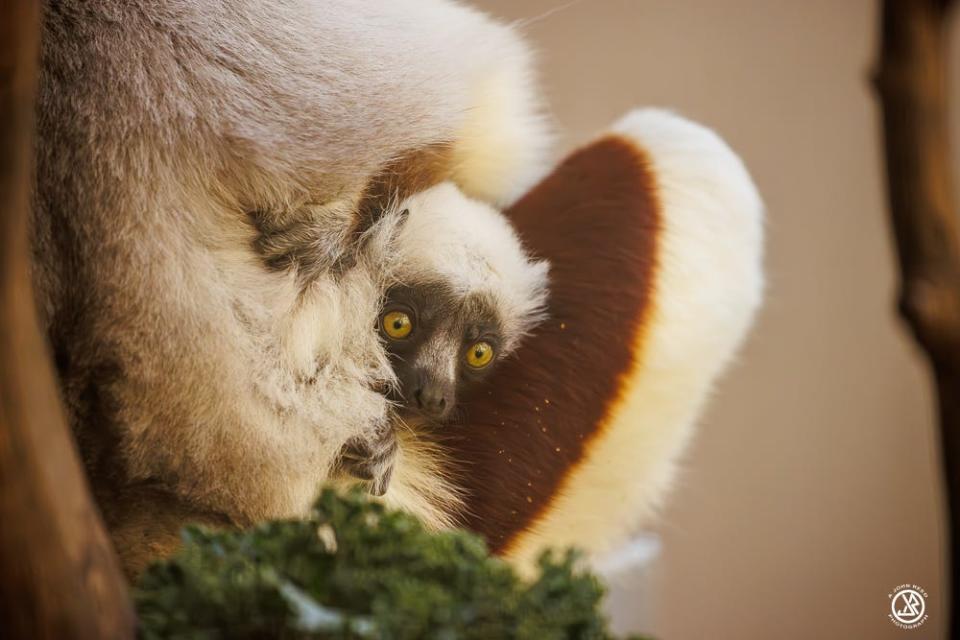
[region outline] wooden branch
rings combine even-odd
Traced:
[[[36,0],[5,0],[0,5],[0,631],[5,639],[133,638],[134,620],[125,584],[89,492],[72,438],[66,425],[55,384],[50,357],[37,325],[29,273],[28,212],[39,29]]]
[[[960,637],[960,454],[960,233],[953,198],[949,147],[946,72],[948,0],[884,0],[882,10],[880,61],[875,81],[882,109],[889,206],[901,274],[900,311],[930,361],[937,388],[945,486],[947,494],[951,592],[951,637]]]

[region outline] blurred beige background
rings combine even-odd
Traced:
[[[745,159],[767,203],[769,292],[766,306],[738,365],[724,380],[705,417],[659,527],[664,546],[656,568],[652,632],[664,640],[695,638],[938,638],[943,636],[940,506],[933,407],[924,364],[892,313],[896,281],[886,224],[877,112],[867,79],[874,58],[877,3],[865,0],[774,2],[767,0],[581,0],[476,1],[477,5],[507,20],[533,20],[523,28],[540,52],[543,81],[565,148],[580,143],[634,105],[665,105],[716,129]],[[891,588],[906,582],[918,583],[929,592],[927,624],[909,633],[894,627],[887,617]],[[960,73],[952,102],[960,117]]]

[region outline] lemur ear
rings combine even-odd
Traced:
[[[654,508],[669,483],[676,458],[685,445],[708,390],[746,334],[762,295],[762,205],[748,174],[735,154],[711,131],[666,112],[647,110],[631,113],[600,138],[571,155],[506,212],[527,245],[550,264],[549,317],[488,382],[464,400],[462,413],[445,445],[465,494],[462,524],[482,533],[495,551],[523,564],[533,561],[542,545],[580,547],[596,553],[618,542]]]

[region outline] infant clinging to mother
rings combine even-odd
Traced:
[[[497,362],[514,351],[521,338],[543,318],[547,295],[547,263],[529,256],[508,220],[493,207],[466,197],[457,187],[447,181],[407,198],[400,206],[403,218],[392,246],[396,254],[377,327],[397,378],[387,395],[398,404],[392,419],[372,438],[354,438],[344,449],[341,466],[346,472],[369,483],[370,492],[379,496],[387,492],[398,448],[397,429],[410,422],[437,424],[450,416],[463,389],[491,376]]]

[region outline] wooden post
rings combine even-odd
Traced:
[[[39,3],[34,0],[3,0],[0,4],[0,635],[7,639],[133,638],[134,619],[124,580],[92,499],[59,399],[48,350],[38,328],[29,274],[28,216],[39,33]]]
[[[899,310],[930,362],[938,397],[942,457],[948,513],[949,544],[945,551],[950,557],[950,637],[960,637],[960,592],[960,400],[960,233],[952,188],[948,128],[946,55],[949,0],[885,0],[882,5],[880,56],[875,82],[882,109],[889,205],[901,276]]]

